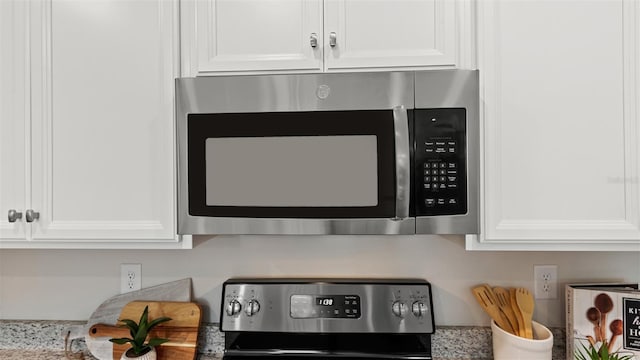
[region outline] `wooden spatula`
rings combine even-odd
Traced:
[[[500,287],[494,287],[493,291],[496,297],[499,308],[505,316],[510,324],[512,329],[514,330],[513,334],[519,336],[519,326],[516,315],[514,314],[513,307],[511,303],[509,291],[507,289]]]
[[[526,337],[526,333],[524,325],[524,320],[521,312],[517,304],[516,293],[517,295],[517,288],[509,288],[510,301],[512,305],[512,309],[518,323],[518,328],[517,332],[520,337]]]
[[[506,331],[513,333],[514,331],[511,327],[506,319],[502,314],[497,304],[494,299],[493,293],[488,290],[486,285],[480,285],[472,288],[472,292],[476,298],[478,302],[488,315],[495,321],[498,326]]]
[[[529,339],[533,339],[532,324],[532,318],[534,310],[534,300],[532,295],[527,289],[523,288],[516,288],[516,302],[519,309],[522,315],[525,332],[525,337]]]

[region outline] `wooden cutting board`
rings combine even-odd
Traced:
[[[195,360],[197,353],[197,341],[201,318],[201,310],[198,304],[191,302],[167,302],[145,301],[133,301],[124,306],[118,319],[130,319],[138,322],[145,306],[149,305],[148,316],[150,321],[156,318],[165,316],[173,319],[156,326],[151,332],[150,336],[170,339],[170,341],[157,347],[158,360]],[[128,329],[104,324],[96,324],[89,331],[90,336],[95,338],[106,337],[130,337]],[[127,344],[123,345],[113,344],[113,360],[119,360],[122,355],[130,346]]]

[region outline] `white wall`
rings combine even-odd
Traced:
[[[495,285],[532,287],[533,264],[557,264],[560,283],[581,282],[596,280],[640,282],[640,252],[618,253],[574,252],[469,252],[464,250],[463,238],[456,236],[320,236],[298,237],[219,236],[210,238],[196,238],[194,250],[121,251],[117,250],[0,250],[0,319],[86,320],[102,301],[119,293],[120,263],[142,263],[142,287],[189,277],[193,279],[194,297],[204,306],[206,322],[218,322],[220,303],[221,284],[226,278],[241,276],[298,277],[424,277],[433,284],[436,325],[489,325],[489,319],[475,302],[470,292],[472,285],[486,282]],[[534,319],[550,326],[564,326],[564,304],[561,292],[559,300],[537,300]]]

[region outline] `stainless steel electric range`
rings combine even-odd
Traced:
[[[223,284],[221,319],[221,330],[225,332],[225,360],[232,360],[282,357],[291,359],[431,359],[431,335],[435,330],[430,283],[417,279],[294,279],[230,279]]]

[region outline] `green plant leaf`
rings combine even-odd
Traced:
[[[161,323],[166,322],[172,320],[171,318],[167,317],[161,317],[153,320],[148,324],[147,330],[149,331]]]
[[[120,345],[123,345],[127,343],[132,342],[132,339],[126,338],[111,338],[113,339],[109,339],[109,341]]]
[[[169,339],[157,338],[153,338],[149,340],[148,345],[154,347],[160,345],[169,341]]]
[[[118,321],[122,323],[131,331],[129,332],[136,333],[138,330],[138,325],[135,321],[128,319],[122,319]]]

